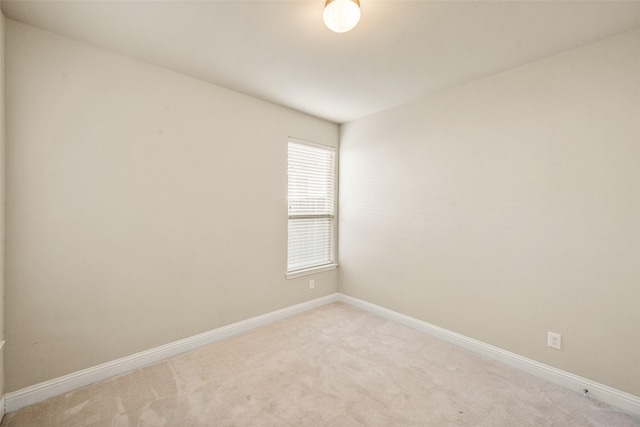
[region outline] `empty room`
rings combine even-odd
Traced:
[[[1,198],[0,387],[1,426],[640,426],[640,1],[395,1],[372,0],[224,1],[86,1],[0,1]]]

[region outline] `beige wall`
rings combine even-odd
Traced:
[[[4,109],[4,27],[5,18],[0,11],[0,344],[4,339],[4,246],[5,234],[4,230],[5,194],[5,142]],[[4,396],[4,346],[0,347],[0,397]],[[4,408],[0,408],[0,413],[4,413]]]
[[[640,65],[640,31],[634,31],[461,86],[392,110],[343,125],[341,129],[340,194],[340,291],[631,393],[640,396],[640,339]],[[547,330],[563,334],[563,348],[559,351],[546,347]]]
[[[286,188],[287,136],[338,146],[337,125],[83,44],[30,26],[6,20],[6,83],[7,129],[6,387],[8,392],[263,313],[336,292],[336,271],[290,280],[285,280],[287,223]],[[308,279],[315,278],[315,290],[308,290]]]

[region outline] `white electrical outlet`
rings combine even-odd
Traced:
[[[310,280],[309,285],[309,289],[314,289],[315,285],[315,281],[314,280]]]
[[[557,349],[561,349],[561,334],[556,333],[552,332],[548,332],[548,339],[547,343],[548,347],[549,347]]]

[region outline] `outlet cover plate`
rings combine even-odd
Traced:
[[[556,333],[552,332],[548,332],[548,339],[547,343],[548,347],[550,347],[556,349],[561,349],[561,334]]]

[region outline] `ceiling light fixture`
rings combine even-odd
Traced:
[[[338,33],[344,33],[354,28],[359,22],[361,14],[359,0],[326,0],[325,7],[323,15],[323,19],[327,27],[331,30]]]

